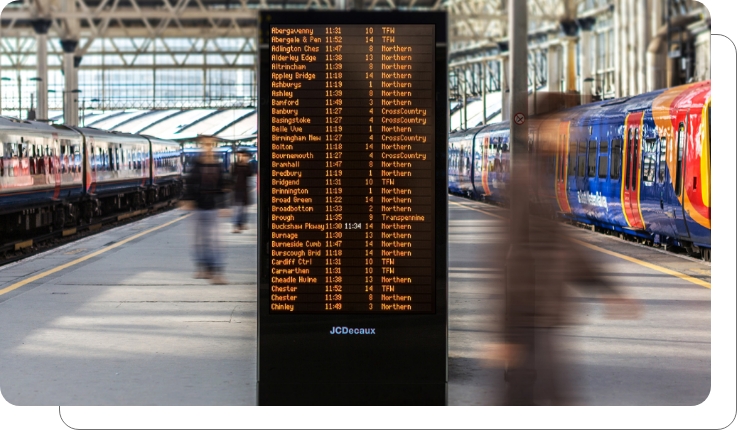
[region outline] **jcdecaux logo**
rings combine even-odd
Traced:
[[[332,327],[331,331],[328,333],[332,335],[335,334],[364,335],[372,335],[376,334],[375,332],[375,328],[359,328],[337,327]]]

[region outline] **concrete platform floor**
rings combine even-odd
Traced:
[[[191,220],[184,211],[174,210],[94,236],[0,269],[0,289],[162,225],[172,223],[98,255],[0,296],[0,392],[13,405],[256,405],[256,358],[255,229],[233,235],[226,217],[220,226],[226,253],[226,285],[212,285],[206,281],[193,279]],[[709,394],[711,373],[710,290],[608,254],[595,253],[607,277],[642,303],[643,313],[639,320],[606,320],[596,299],[579,294],[576,298],[578,323],[554,335],[572,379],[577,401],[591,405],[699,405]],[[501,354],[504,254],[496,241],[502,229],[503,210],[451,197],[449,246],[450,250],[449,368],[448,405],[500,405],[504,389]],[[577,230],[577,237],[613,252],[636,254],[709,280],[710,266]]]

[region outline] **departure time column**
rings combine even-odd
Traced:
[[[343,71],[343,55],[342,32],[340,27],[326,27],[324,39],[324,80],[324,115],[317,109],[315,115],[324,117],[325,151],[324,171],[325,181],[325,220],[326,224],[325,237],[325,278],[324,311],[342,311],[344,307],[343,300],[344,296],[343,273],[344,250],[343,223],[345,219],[343,211]]]

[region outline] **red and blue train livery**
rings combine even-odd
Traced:
[[[636,96],[593,103],[529,119],[529,147],[536,161],[531,171],[536,179],[531,204],[538,212],[555,213],[572,221],[635,237],[645,242],[682,247],[709,260],[711,247],[711,189],[710,154],[711,87],[708,81],[657,91]],[[451,134],[449,141],[449,192],[501,204],[508,204],[507,185],[510,179],[509,122],[504,122],[475,128]]]
[[[178,143],[149,136],[105,131],[92,128],[74,127],[0,117],[0,237],[7,238],[41,228],[59,228],[91,221],[92,217],[106,213],[139,207],[178,195],[182,188],[181,148]]]

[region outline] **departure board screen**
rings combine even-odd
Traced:
[[[435,25],[273,25],[263,42],[268,42],[268,60],[261,63],[269,67],[268,82],[259,82],[268,88],[270,110],[259,113],[270,116],[269,140],[260,142],[262,152],[268,151],[268,184],[263,184],[262,210],[269,211],[266,225],[269,278],[269,313],[435,313],[435,304],[435,60]]]

